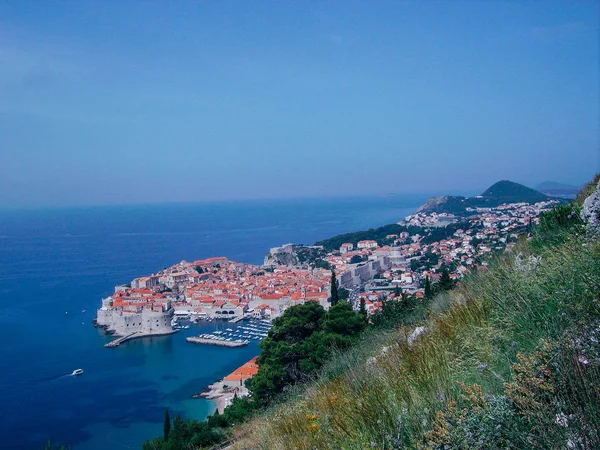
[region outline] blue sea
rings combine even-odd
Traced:
[[[369,198],[282,200],[236,202],[0,211],[0,447],[14,449],[40,449],[48,439],[80,450],[139,449],[144,440],[161,434],[165,408],[186,418],[203,419],[215,409],[211,401],[190,397],[259,353],[257,345],[234,349],[196,345],[185,342],[185,336],[212,331],[223,324],[205,322],[171,336],[130,341],[115,349],[102,347],[110,338],[91,324],[102,297],[112,294],[114,286],[182,261],[218,256],[260,265],[268,248],[290,242],[308,244],[337,234],[398,222],[425,201],[425,196],[390,196]],[[77,377],[68,375],[76,368],[83,368],[84,374]]]

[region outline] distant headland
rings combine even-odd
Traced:
[[[531,204],[551,200],[551,197],[543,193],[520,184],[507,180],[502,180],[495,183],[487,189],[480,195],[474,197],[452,196],[432,197],[423,205],[417,211],[417,213],[448,213],[462,216],[467,215],[477,208],[490,208],[499,206],[503,204],[522,203],[526,203]]]

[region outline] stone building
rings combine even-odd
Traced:
[[[118,335],[124,336],[136,332],[147,334],[162,334],[169,333],[173,331],[171,324],[174,312],[169,300],[163,305],[158,304],[145,306],[131,306],[114,308],[112,296],[102,300],[102,306],[97,312],[97,324],[106,327],[108,331],[113,331]]]

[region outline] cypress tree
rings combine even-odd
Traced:
[[[395,292],[395,297],[397,298],[401,296],[401,294],[399,286],[396,283]]]
[[[331,306],[333,306],[339,302],[339,298],[336,277],[335,272],[332,268],[331,273]]]
[[[366,305],[364,297],[361,297],[360,302],[360,314],[362,314],[366,321],[368,318],[367,312],[366,308]]]
[[[425,282],[424,296],[426,299],[430,299],[432,296],[432,292],[430,278],[431,277],[427,276]]]
[[[165,410],[165,415],[163,433],[163,438],[164,442],[167,442],[171,428],[171,424],[168,409]]]
[[[440,280],[440,288],[443,290],[447,290],[451,289],[452,285],[452,281],[449,275],[448,268],[444,265],[443,264]]]

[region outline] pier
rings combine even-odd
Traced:
[[[118,346],[122,343],[126,341],[135,337],[135,336],[139,333],[135,332],[124,336],[122,336],[104,345],[104,347],[109,348],[117,347]]]
[[[169,335],[177,332],[179,330],[172,330],[174,331],[163,333],[148,333],[134,332],[124,336],[119,337],[116,339],[104,345],[104,347],[108,348],[112,348],[117,347],[123,343],[129,340],[146,337],[160,336]]]
[[[211,339],[199,337],[189,337],[185,340],[192,343],[200,344],[204,344],[222,346],[235,348],[236,347],[240,347],[248,345],[249,341],[246,340],[242,341],[231,341],[215,339]]]

